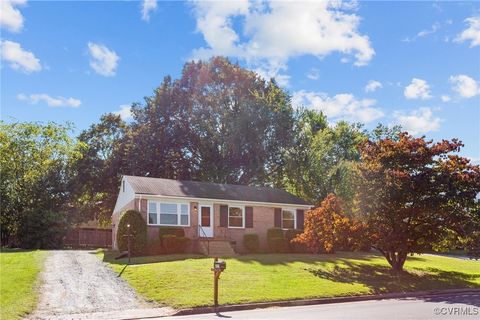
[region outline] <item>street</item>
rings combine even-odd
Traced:
[[[359,319],[400,320],[451,319],[464,319],[469,320],[480,319],[480,292],[466,294],[448,295],[439,295],[417,298],[392,299],[317,305],[293,307],[259,309],[244,311],[227,312],[219,314],[203,314],[197,315],[162,318],[163,319],[179,320],[184,319],[200,319],[205,320],[214,319],[218,320],[223,318],[228,319],[261,319],[290,320],[299,319],[306,320],[313,319],[346,320]]]

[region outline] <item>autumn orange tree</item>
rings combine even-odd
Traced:
[[[350,227],[350,220],[344,215],[341,202],[334,194],[329,194],[322,202],[320,206],[312,210],[307,211],[304,224],[304,232],[296,237],[293,241],[296,242],[305,244],[312,252],[317,253],[324,251],[327,253],[334,253],[334,249],[340,244],[344,244],[347,239],[347,234]]]
[[[382,253],[394,270],[401,271],[408,255],[415,253],[422,253],[436,243],[443,240],[449,233],[454,232],[460,236],[467,237],[479,230],[480,220],[479,202],[475,199],[480,190],[480,166],[470,164],[469,160],[452,153],[458,152],[463,145],[458,139],[444,140],[439,142],[427,141],[424,137],[416,138],[406,133],[401,133],[394,139],[382,139],[375,141],[366,141],[360,144],[361,161],[359,168],[361,179],[358,191],[360,213],[372,230],[375,237],[371,239],[374,247]]]

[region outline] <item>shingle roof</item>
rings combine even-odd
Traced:
[[[242,185],[224,184],[190,181],[186,181],[158,178],[131,176],[123,176],[131,186],[136,194],[157,195],[177,197],[184,197],[242,201],[261,202],[284,204],[309,205],[305,201],[283,190],[269,187],[246,186]]]

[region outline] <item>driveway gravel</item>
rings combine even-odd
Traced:
[[[75,318],[83,318],[77,315],[83,314],[107,312],[119,312],[127,310],[146,309],[152,308],[152,305],[138,297],[132,288],[112,270],[105,265],[96,255],[94,251],[76,250],[51,251],[46,260],[44,270],[42,274],[42,284],[40,290],[40,299],[37,309],[30,318],[39,319],[62,318],[62,314],[67,318],[71,318],[75,314]]]

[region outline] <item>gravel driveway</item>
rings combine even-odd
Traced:
[[[97,257],[94,251],[72,250],[51,251],[46,260],[44,270],[42,274],[43,281],[40,291],[40,299],[37,309],[31,318],[36,319],[44,319],[57,318],[63,314],[67,318],[74,318],[66,315],[106,312],[148,308],[153,308],[148,303],[139,298],[131,287],[120,278]]]

